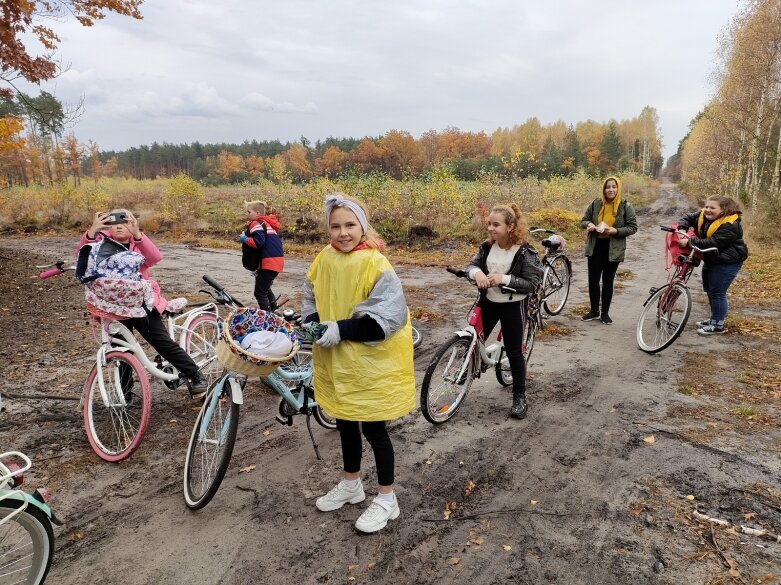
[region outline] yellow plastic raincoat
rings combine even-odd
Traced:
[[[328,246],[319,253],[307,273],[309,283],[306,292],[302,311],[304,318],[316,311],[321,321],[335,321],[368,315],[380,325],[387,337],[379,342],[343,341],[329,349],[314,344],[314,384],[316,400],[330,415],[343,420],[360,421],[387,421],[406,415],[415,407],[415,387],[411,325],[401,283],[388,260],[378,250],[370,248],[344,253]]]

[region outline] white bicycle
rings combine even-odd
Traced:
[[[131,331],[120,321],[103,318],[94,320],[100,329],[100,343],[95,362],[87,378],[82,399],[85,430],[90,446],[101,459],[111,462],[120,461],[130,456],[139,446],[148,427],[151,414],[152,395],[149,375],[164,382],[169,388],[174,389],[186,382],[178,370],[160,356],[149,357]],[[183,307],[163,313],[169,336],[192,357],[209,386],[222,376],[223,369],[216,357],[217,329],[217,300],[183,312]],[[40,274],[40,278],[48,278],[76,268],[60,261],[39,268],[50,268]]]

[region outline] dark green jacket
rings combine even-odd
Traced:
[[[618,234],[609,238],[609,262],[621,262],[625,260],[626,238],[636,233],[638,228],[635,211],[631,203],[622,199],[617,212],[614,227],[618,230]],[[598,217],[602,204],[601,198],[596,198],[587,208],[579,225],[583,230],[591,223],[598,225]],[[592,232],[588,234],[584,253],[587,257],[592,255],[596,244],[598,233]]]

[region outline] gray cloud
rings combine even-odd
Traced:
[[[81,139],[93,139],[104,148],[123,148],[155,140],[216,142],[310,137],[380,135],[393,127],[417,134],[448,126],[487,131],[518,124],[535,115],[544,123],[632,118],[648,104],[658,109],[668,156],[686,132],[688,122],[708,101],[718,35],[738,8],[735,0],[662,0],[646,5],[622,0],[597,0],[587,3],[572,0],[463,0],[398,0],[392,3],[296,0],[276,4],[249,0],[171,0],[143,5],[144,20],[140,22],[113,16],[88,29],[70,23],[61,29],[63,57],[73,69],[52,87],[70,100],[84,94],[87,110],[75,131]]]

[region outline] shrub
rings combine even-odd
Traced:
[[[185,231],[194,227],[195,221],[201,216],[205,199],[201,186],[187,175],[182,173],[170,179],[162,194],[160,202],[160,214],[163,219],[174,222],[175,229],[179,231]]]

